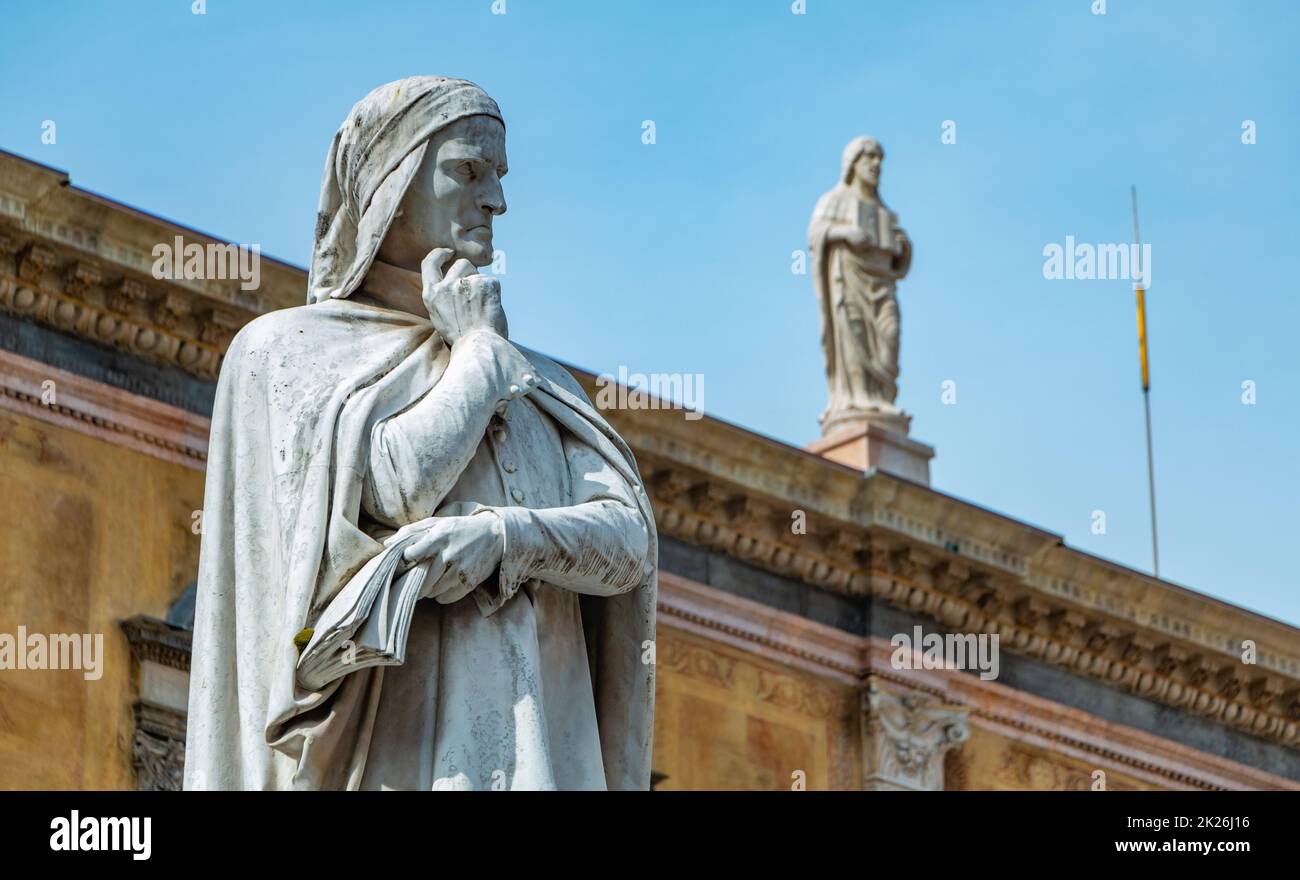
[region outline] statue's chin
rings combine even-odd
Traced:
[[[490,243],[486,245],[477,241],[462,241],[457,244],[455,257],[467,259],[474,265],[481,268],[492,263],[492,249]]]

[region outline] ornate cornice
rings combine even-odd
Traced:
[[[223,353],[237,329],[261,313],[305,302],[305,274],[301,269],[260,254],[258,287],[246,291],[240,279],[160,279],[153,277],[154,248],[161,244],[225,245],[229,244],[71,185],[66,173],[0,151],[0,310],[210,380],[217,378]]]
[[[1002,649],[1043,660],[1125,691],[1293,747],[1300,745],[1300,630],[1073,550],[1058,537],[888,474],[854,472],[717,422],[685,422],[667,410],[607,413],[636,451],[653,498],[660,532],[829,592],[879,599],[901,609],[930,617],[953,632],[1000,634]],[[1255,641],[1258,663],[1243,663],[1240,645],[1247,639]],[[793,513],[798,512],[806,532],[792,529]]]
[[[189,673],[192,647],[192,631],[174,626],[162,620],[145,615],[138,615],[120,622],[121,627],[130,645],[133,654],[139,661],[151,661],[167,667]]]
[[[68,248],[42,246],[0,231],[0,310],[98,343],[112,346],[153,363],[178,368],[206,380],[216,380],[223,354],[237,329],[256,315],[216,304],[196,305],[193,301],[150,280],[128,273],[113,273],[105,264],[80,258]]]

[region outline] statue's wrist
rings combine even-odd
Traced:
[[[487,324],[482,325],[474,325],[463,330],[458,337],[458,341],[473,337],[479,337],[499,339],[503,341],[506,339],[495,328]]]

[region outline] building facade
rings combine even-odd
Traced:
[[[654,768],[657,789],[819,790],[964,789],[1300,789],[1300,630],[1070,548],[1061,537],[883,471],[860,469],[708,417],[688,421],[678,409],[628,409],[605,413],[634,450],[654,502],[661,535]],[[259,314],[305,301],[304,270],[263,258],[258,288],[244,291],[238,279],[156,279],[154,249],[159,243],[225,244],[75,187],[63,172],[0,153],[0,634],[101,634],[97,670],[0,667],[0,787],[34,789],[175,789],[183,766],[189,651],[209,417],[222,355],[236,331]],[[996,677],[927,660],[927,643],[969,644],[996,637]],[[595,399],[597,377],[574,370]]]

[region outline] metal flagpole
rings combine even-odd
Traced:
[[[1150,383],[1144,291],[1140,283],[1135,285],[1137,308],[1137,321],[1145,418],[1152,547],[1154,576],[1159,578],[1159,563],[1157,521],[1151,420],[1149,400]],[[1138,275],[1137,268],[1141,252],[1141,245],[1137,209],[1136,186],[1132,185],[1132,205],[1135,247],[1131,268],[1134,276]]]

